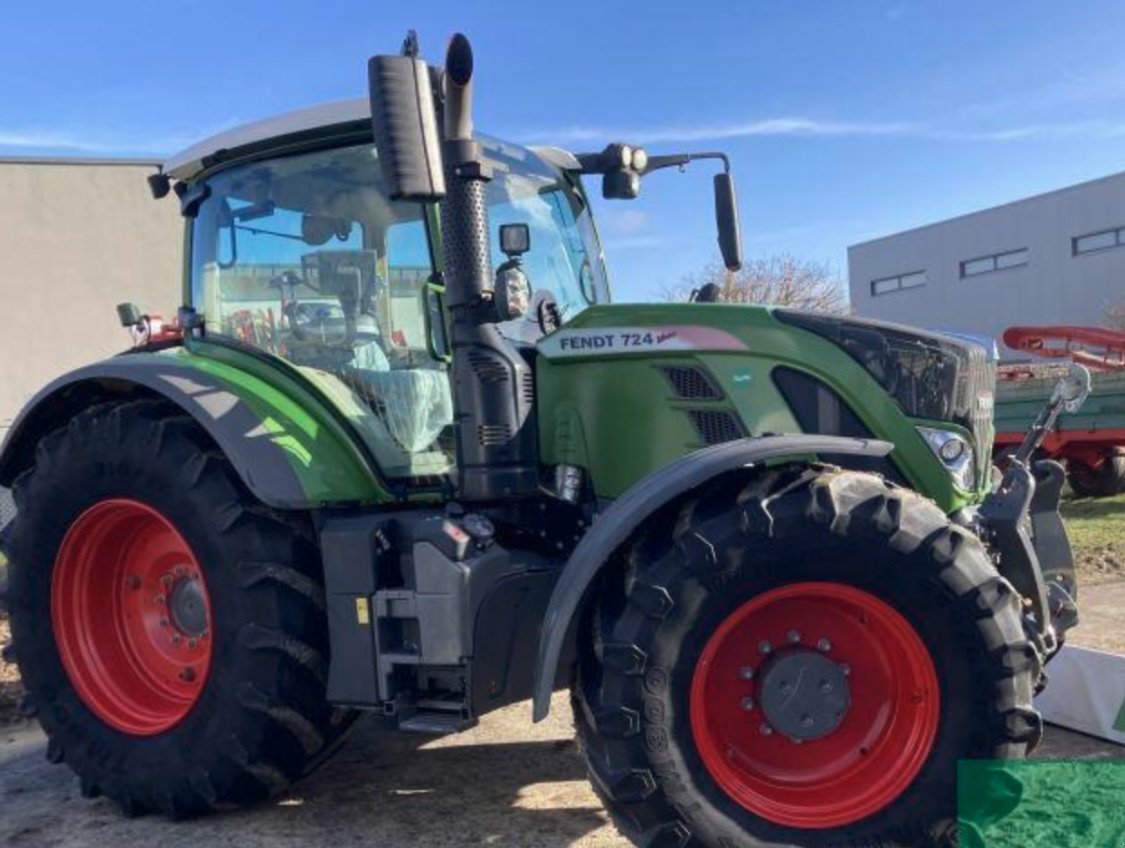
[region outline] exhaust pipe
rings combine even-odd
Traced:
[[[458,437],[458,497],[469,502],[508,499],[536,493],[540,487],[534,412],[534,377],[530,365],[496,327],[498,315],[492,299],[493,279],[489,239],[490,233],[485,193],[491,172],[480,145],[472,138],[473,54],[467,37],[455,33],[447,51],[444,75],[443,156],[446,194],[441,204],[443,275],[446,302],[451,318],[452,374]]]

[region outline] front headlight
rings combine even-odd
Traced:
[[[972,446],[963,436],[956,432],[926,427],[917,427],[918,430],[934,453],[948,470],[955,484],[964,491],[972,491],[975,483],[975,463]]]

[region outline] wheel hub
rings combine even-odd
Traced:
[[[174,625],[185,635],[192,637],[200,637],[206,632],[208,620],[205,592],[198,578],[182,578],[174,582],[169,599],[169,610]]]
[[[750,812],[776,824],[809,829],[832,829],[861,821],[895,801],[917,777],[934,746],[940,719],[940,687],[930,651],[910,621],[880,597],[841,582],[794,582],[756,594],[732,610],[711,633],[701,651],[692,682],[689,710],[693,737],[703,767],[719,789]]]
[[[770,663],[762,675],[760,696],[762,709],[768,723],[773,729],[797,742],[811,741],[824,737],[836,729],[843,721],[851,702],[851,697],[845,670],[822,653],[810,650],[798,649],[780,655]]]
[[[190,713],[206,686],[212,657],[211,614],[206,585],[199,565],[185,539],[168,519],[146,503],[122,498],[99,501],[76,518],[63,539],[53,569],[51,595],[52,627],[62,664],[78,696],[104,723],[127,735],[143,737],[161,734],[178,724]]]

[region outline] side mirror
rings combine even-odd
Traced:
[[[518,259],[512,259],[497,268],[493,297],[499,320],[504,321],[514,320],[524,316],[530,307],[531,289],[529,280],[520,266]]]
[[[118,304],[116,308],[117,313],[120,323],[123,328],[132,328],[142,324],[143,316],[139,308],[131,302]]]
[[[529,225],[522,223],[500,225],[499,231],[500,251],[510,258],[521,256],[530,250],[530,234]]]
[[[742,245],[738,209],[733,177],[730,172],[718,173],[714,178],[715,210],[719,245],[724,264],[728,270],[737,271],[742,267]]]
[[[435,108],[435,102],[429,69],[425,62],[414,56],[382,56],[372,57],[369,61],[369,91],[374,139],[386,188],[391,199],[418,202],[435,202],[445,195],[445,186]]]

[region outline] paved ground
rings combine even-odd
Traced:
[[[82,800],[75,779],[65,767],[50,766],[44,761],[44,738],[33,726],[0,729],[0,845],[138,848],[152,846],[255,846],[363,845],[367,848],[448,848],[452,846],[501,845],[525,848],[627,848],[627,843],[615,834],[585,780],[583,767],[571,737],[569,710],[563,696],[558,697],[550,721],[532,726],[528,704],[520,704],[487,717],[477,729],[445,739],[379,734],[369,725],[360,726],[334,760],[284,798],[260,809],[174,824],[154,817],[125,821],[109,802]],[[1089,587],[1083,598],[1084,624],[1071,641],[1125,652],[1125,582]],[[1051,727],[1037,756],[1061,759],[1104,759],[1125,756],[1125,749]]]

